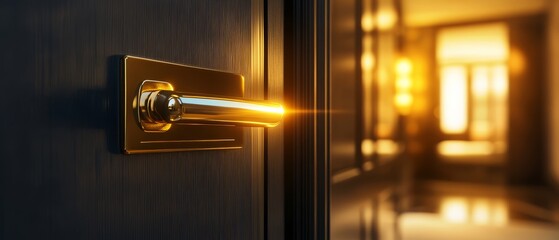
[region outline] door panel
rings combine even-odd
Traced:
[[[56,0],[50,1],[18,0],[0,4],[1,55],[3,92],[0,98],[6,104],[0,122],[0,151],[2,182],[2,239],[255,239],[262,235],[262,130],[244,129],[245,142],[242,150],[163,153],[126,156],[120,153],[118,115],[119,57],[127,54],[213,69],[242,73],[246,77],[245,97],[263,97],[262,78],[255,78],[262,62],[254,59],[255,48],[262,48],[254,32],[255,1],[247,0],[215,1],[201,0],[187,1],[132,0],[114,1]]]

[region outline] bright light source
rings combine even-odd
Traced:
[[[402,57],[397,60],[395,64],[395,70],[396,80],[395,85],[396,89],[396,93],[394,97],[395,104],[399,111],[401,115],[406,115],[410,113],[413,102],[412,88],[413,84],[411,77],[413,67],[412,62],[408,58]]]
[[[361,148],[362,154],[366,156],[372,156],[375,150],[375,144],[373,140],[369,139],[364,139],[361,144]]]
[[[412,69],[412,64],[410,60],[406,58],[399,58],[396,64],[396,70],[397,74],[402,75],[408,75],[411,73]]]
[[[401,77],[403,78],[398,78],[396,82],[396,89],[399,90],[411,90],[412,86],[412,82],[411,78],[405,77]]]
[[[399,150],[399,146],[397,142],[389,139],[380,139],[378,140],[377,141],[377,151],[379,155],[395,155]]]
[[[494,152],[494,148],[492,143],[488,141],[471,141],[449,140],[440,142],[437,146],[437,151],[440,155],[445,156],[488,156]]]
[[[362,16],[361,21],[361,25],[364,32],[369,32],[373,30],[374,26],[374,18],[372,14],[370,13],[366,13]]]
[[[469,135],[473,141],[487,141],[491,139],[504,139],[506,135],[507,117],[508,71],[507,63],[509,57],[508,26],[504,23],[486,24],[447,28],[440,30],[437,36],[437,58],[440,68],[440,104],[441,130],[447,134],[462,134],[469,130]],[[471,85],[471,94],[467,90]]]
[[[481,64],[472,68],[472,114],[470,136],[473,140],[486,140],[491,137],[492,127],[492,122],[490,121],[489,112],[491,108],[490,93],[490,84],[491,80],[490,76],[489,67],[485,64]]]
[[[488,24],[460,27],[455,27],[441,30],[437,37],[437,57],[440,62],[469,62],[492,61],[506,61],[509,55],[508,36],[508,29],[505,23]]]
[[[457,198],[449,198],[443,199],[441,206],[441,214],[445,220],[455,223],[466,223],[468,220],[468,211],[469,211],[467,202],[465,198],[461,198],[455,197]]]
[[[388,30],[393,28],[396,23],[397,19],[397,16],[394,9],[391,7],[385,7],[380,9],[377,16],[378,28],[381,30]]]
[[[397,94],[395,97],[395,102],[397,107],[402,110],[404,109],[408,109],[411,105],[413,102],[413,97],[411,94],[407,93],[400,93],[402,94]]]
[[[444,133],[455,134],[459,134],[465,132],[467,125],[468,115],[467,76],[465,67],[461,66],[448,66],[441,69],[441,89],[440,106],[441,128]]]
[[[505,201],[501,199],[485,198],[450,197],[446,197],[442,199],[440,207],[440,214],[442,218],[451,223],[472,223],[477,225],[502,226],[508,224],[508,207]]]
[[[503,64],[501,65],[495,66],[492,70],[493,81],[492,88],[493,92],[499,97],[505,97],[508,93],[508,73],[507,68],[508,67]]]
[[[373,69],[375,63],[374,56],[371,52],[366,52],[362,54],[361,61],[361,65],[364,71],[365,70],[369,70]]]
[[[487,97],[489,92],[489,80],[490,82],[489,75],[489,67],[485,66],[478,66],[473,69],[472,84],[472,92],[474,96],[485,97]]]

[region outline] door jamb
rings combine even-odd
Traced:
[[[329,71],[329,0],[312,0],[308,1],[292,0],[286,0],[284,7],[284,98],[284,102],[291,111],[285,118],[284,124],[285,198],[285,235],[287,239],[329,239],[330,177],[329,144],[329,111],[330,106]]]

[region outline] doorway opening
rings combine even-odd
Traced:
[[[507,149],[508,103],[508,68],[507,64],[509,55],[508,36],[508,26],[503,23],[491,23],[487,24],[443,28],[437,32],[437,65],[439,76],[439,108],[440,130],[442,134],[442,140],[437,145],[437,154],[442,161],[477,161],[481,163],[502,162]]]

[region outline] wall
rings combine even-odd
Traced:
[[[559,95],[556,94],[559,93],[559,1],[550,1],[551,5],[550,8],[548,23],[548,48],[549,46],[548,57],[549,60],[548,65],[549,82],[548,95],[548,109],[549,107],[548,116],[548,125],[549,129],[548,150],[550,162],[550,174],[554,184],[559,187],[559,148],[555,147],[559,142],[559,125],[555,124],[559,122]]]

